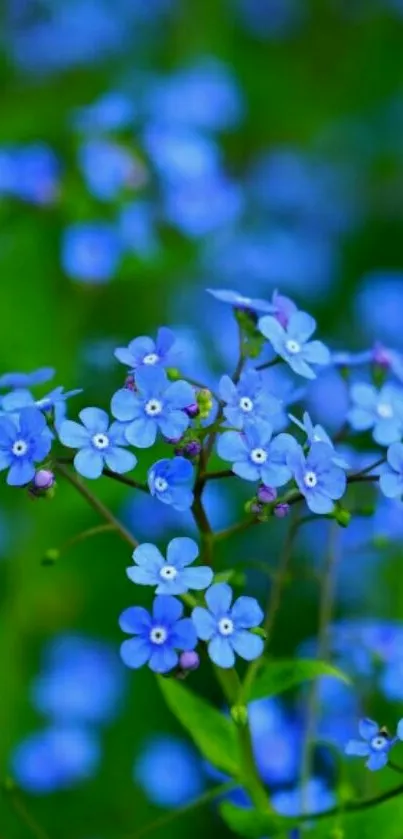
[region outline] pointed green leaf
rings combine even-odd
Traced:
[[[349,679],[343,672],[326,662],[311,660],[286,659],[284,660],[268,660],[260,669],[251,689],[248,699],[250,700],[274,696],[299,685],[304,682],[325,676],[331,676],[342,680],[348,684]]]

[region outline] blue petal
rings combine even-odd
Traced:
[[[195,607],[192,612],[192,618],[198,637],[204,641],[208,641],[214,636],[217,631],[217,621],[207,609],[200,607]]]
[[[183,409],[193,404],[194,404],[196,398],[194,388],[188,383],[184,381],[176,381],[168,386],[165,393],[165,402],[172,408]]]
[[[268,339],[277,353],[283,355],[286,338],[286,334],[283,328],[277,320],[277,319],[271,316],[264,316],[259,319],[258,325],[259,329],[264,336],[264,337]]]
[[[151,643],[143,638],[139,637],[125,640],[120,647],[120,654],[123,661],[127,666],[133,669],[137,669],[141,667],[149,660],[152,653],[152,647]]]
[[[17,427],[15,422],[11,418],[7,417],[0,417],[0,446],[3,448],[9,448],[11,444],[15,441],[18,435]]]
[[[219,436],[217,447],[217,452],[220,458],[234,463],[235,462],[246,461],[248,458],[248,448],[243,438],[239,433],[232,431],[228,431]]]
[[[85,427],[92,433],[107,432],[109,425],[109,418],[107,413],[99,408],[91,407],[87,407],[80,411],[79,416]]]
[[[248,596],[240,596],[235,602],[231,611],[231,617],[234,622],[237,629],[249,629],[258,626],[262,621],[264,616],[261,608],[256,599]]]
[[[170,641],[175,648],[182,650],[193,650],[197,644],[197,633],[193,621],[189,618],[184,618],[176,622],[176,623],[170,637]]]
[[[162,596],[162,595],[155,598],[153,606],[153,618],[155,623],[160,621],[168,625],[172,625],[182,617],[183,611],[183,606],[181,602],[175,598],[170,596]]]
[[[22,486],[30,482],[33,478],[35,473],[35,469],[31,461],[24,458],[19,459],[21,460],[15,460],[9,471],[7,478],[7,483],[11,486]]]
[[[232,403],[238,399],[238,392],[236,386],[228,375],[224,375],[220,380],[218,388],[219,395],[222,400],[228,403]]]
[[[165,645],[158,647],[154,646],[154,650],[149,661],[149,666],[152,671],[158,673],[165,673],[170,671],[176,667],[178,662],[178,655],[170,646]]]
[[[167,327],[162,326],[158,330],[156,342],[156,348],[158,356],[163,356],[167,355],[174,346],[176,342],[176,338],[175,334],[172,330]]]
[[[399,740],[403,741],[403,719],[401,719],[398,724],[397,729],[397,736]]]
[[[372,771],[377,771],[385,767],[388,761],[388,757],[387,753],[383,752],[379,752],[377,753],[372,753],[366,763],[366,767]]]
[[[380,445],[384,446],[388,446],[393,443],[397,442],[401,439],[403,432],[403,426],[400,419],[380,419],[375,425],[373,433],[374,440]]]
[[[132,566],[126,569],[126,573],[130,580],[136,584],[143,585],[147,585],[156,586],[160,583],[160,579],[159,574],[154,572],[150,569],[135,567]]]
[[[363,741],[355,740],[350,740],[347,744],[345,748],[345,754],[349,756],[365,757],[369,756],[371,752],[369,744]]]
[[[33,407],[31,408],[23,408],[20,413],[19,418],[20,430],[24,436],[36,436],[42,434],[47,427],[45,418],[39,409]]]
[[[148,448],[154,444],[157,434],[157,424],[155,420],[151,418],[144,418],[136,419],[128,425],[125,432],[127,441],[138,448]]]
[[[9,468],[13,461],[13,457],[9,452],[3,451],[0,450],[0,471],[5,470],[3,469]]]
[[[375,387],[371,385],[363,383],[357,383],[352,385],[350,393],[352,401],[359,407],[370,412],[375,413],[378,399],[378,393]]]
[[[134,469],[137,463],[137,459],[134,454],[122,448],[114,446],[105,452],[105,462],[108,468],[115,473],[122,474]]]
[[[349,410],[347,415],[347,419],[349,423],[353,429],[359,431],[363,431],[367,430],[373,426],[375,421],[375,418],[372,412],[369,411],[365,408],[358,407],[354,407]]]
[[[5,395],[2,400],[2,409],[7,412],[19,411],[21,408],[35,405],[35,400],[30,391],[24,390],[15,390]]]
[[[143,543],[136,548],[133,553],[133,559],[136,564],[156,574],[158,574],[164,564],[164,559],[158,548],[153,543]]]
[[[297,355],[287,354],[286,359],[288,363],[291,368],[296,374],[304,377],[308,379],[312,380],[316,378],[316,374],[304,359],[302,354]]]
[[[379,732],[379,725],[374,721],[368,718],[364,718],[359,721],[358,728],[360,736],[365,741],[369,741],[376,736]]]
[[[207,590],[205,597],[208,607],[214,616],[220,617],[228,613],[230,609],[232,600],[232,589],[227,583],[216,583]]]
[[[387,457],[388,462],[393,469],[397,472],[403,474],[403,443],[393,443],[388,450]]]
[[[235,660],[234,652],[228,639],[217,634],[208,644],[208,654],[212,661],[218,666],[227,669],[233,667]]]
[[[169,383],[167,376],[163,369],[158,366],[142,366],[144,367],[139,367],[135,374],[136,382],[138,389],[145,395],[156,396],[165,391]]]
[[[131,607],[125,610],[120,616],[119,621],[119,626],[125,633],[141,635],[150,631],[152,623],[150,615],[145,608],[136,606],[137,607]]]
[[[92,448],[84,448],[77,452],[74,458],[74,464],[76,471],[84,477],[91,479],[96,479],[100,477],[102,473],[104,465],[104,460],[101,454],[100,454]]]
[[[46,429],[45,433],[35,439],[32,444],[31,451],[31,458],[37,462],[42,460],[46,457],[50,450],[52,445],[52,438],[50,430]]]
[[[208,588],[212,582],[214,575],[212,569],[206,566],[201,566],[193,568],[188,568],[182,571],[181,578],[183,582],[188,590],[203,590]]]
[[[264,642],[262,638],[250,632],[244,630],[235,633],[231,638],[233,648],[238,655],[247,661],[251,661],[259,657],[264,652]]]
[[[305,494],[305,498],[308,506],[311,511],[318,514],[327,514],[333,511],[334,507],[333,501],[328,496],[324,495],[317,489],[313,490],[306,490]]]
[[[60,440],[65,446],[73,448],[80,448],[88,446],[91,436],[88,430],[78,423],[70,420],[66,420],[60,425],[59,432],[59,436]]]
[[[113,396],[111,402],[111,412],[116,419],[126,422],[134,419],[141,415],[142,409],[141,400],[130,390],[124,388],[117,391]]]
[[[194,500],[194,496],[193,492],[190,488],[177,486],[172,488],[170,499],[167,498],[168,493],[166,492],[159,497],[161,500],[171,504],[173,508],[179,511],[189,510],[192,505]]]
[[[290,317],[287,328],[287,333],[290,338],[294,339],[299,343],[304,343],[309,340],[316,328],[316,322],[314,318],[306,312],[296,311]]]
[[[232,466],[232,470],[236,475],[244,480],[252,481],[256,481],[260,479],[261,475],[261,467],[250,462],[235,462]]]
[[[180,570],[194,562],[199,553],[199,548],[196,542],[192,539],[188,537],[175,537],[170,542],[167,549],[167,562]]]
[[[183,412],[179,410],[172,410],[167,414],[162,416],[157,420],[161,433],[168,439],[180,439],[190,424],[190,418]]]
[[[305,344],[303,351],[303,357],[306,362],[325,366],[326,365],[330,364],[331,355],[329,350],[323,342],[317,340]]]
[[[168,466],[167,475],[169,482],[177,482],[186,483],[192,480],[194,471],[193,467],[189,460],[181,456],[177,456],[170,460],[166,461]],[[155,468],[159,464],[155,464]]]

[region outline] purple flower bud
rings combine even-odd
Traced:
[[[258,489],[257,496],[260,502],[267,504],[273,502],[277,497],[277,492],[275,488],[269,486],[261,485]]]
[[[179,660],[179,665],[182,670],[187,671],[192,671],[198,669],[200,662],[199,654],[195,651],[186,651],[181,653]]]
[[[182,438],[169,438],[165,437],[165,442],[171,445],[175,445],[176,446],[180,443],[181,439]],[[181,454],[182,453],[182,449],[180,448],[179,450]]]
[[[285,504],[280,504],[275,507],[273,512],[276,517],[280,519],[284,518],[288,516],[290,511],[290,508],[289,504],[283,503]]]
[[[257,514],[257,515],[263,511],[263,508],[261,504],[256,501],[254,501],[250,503],[250,512],[253,514]]]
[[[198,440],[191,440],[178,449],[175,450],[175,453],[189,458],[193,458],[198,456],[202,450],[202,446]]]
[[[37,471],[34,477],[34,486],[38,489],[45,490],[49,489],[54,485],[55,481],[55,476],[53,472],[49,470],[42,469],[42,470]]]
[[[129,374],[126,378],[125,380],[124,387],[129,390],[134,391],[137,389],[136,386],[135,379],[133,375]]]
[[[391,364],[391,360],[390,355],[387,349],[383,347],[381,343],[376,343],[373,349],[373,362],[379,366],[385,369],[389,369]]]
[[[199,415],[200,411],[199,405],[197,403],[193,403],[184,409],[189,418],[193,419]]]

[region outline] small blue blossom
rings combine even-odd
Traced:
[[[310,510],[315,513],[324,514],[332,512],[334,508],[334,501],[340,499],[346,490],[346,476],[342,468],[334,464],[334,450],[325,443],[319,442],[312,445],[307,457],[305,457],[302,448],[298,447],[288,454],[287,463],[300,490]]]
[[[55,369],[48,367],[40,368],[30,373],[19,373],[21,372],[3,374],[0,378],[0,388],[26,388],[47,382],[53,378],[55,374]]]
[[[324,812],[332,808],[335,803],[335,795],[328,787],[322,779],[313,777],[309,779],[305,789],[300,788],[296,788],[289,790],[281,790],[274,792],[272,799],[272,803],[275,810],[283,816],[296,817],[306,810],[308,812],[314,814]]]
[[[94,479],[100,477],[105,465],[114,472],[121,474],[130,471],[135,467],[137,460],[134,454],[123,449],[127,444],[124,434],[124,428],[120,423],[114,422],[109,426],[109,417],[102,409],[88,407],[82,410],[79,415],[83,425],[66,419],[61,425],[59,431],[60,440],[65,446],[79,449],[74,458],[74,465],[77,471],[86,478]]]
[[[253,299],[242,295],[234,291],[226,289],[209,289],[206,291],[221,302],[227,303],[235,308],[245,310],[249,310],[253,312],[268,312],[272,313],[275,311],[275,307],[267,301],[262,299]]]
[[[51,445],[51,439],[44,416],[37,408],[24,408],[19,414],[11,417],[4,416],[0,417],[0,471],[8,468],[7,483],[14,486],[21,486],[27,484],[33,479],[36,470],[34,464],[42,461],[50,451]]]
[[[257,658],[263,653],[264,643],[261,637],[249,631],[259,625],[263,619],[263,613],[256,599],[250,597],[242,596],[236,600],[231,608],[233,594],[230,586],[224,583],[216,583],[206,591],[205,597],[208,608],[196,607],[192,613],[192,619],[199,638],[208,642],[208,653],[213,662],[223,668],[232,668],[235,662],[235,653],[245,660],[250,661]]]
[[[277,318],[270,316],[265,316],[259,319],[259,328],[264,337],[269,340],[277,354],[286,361],[294,372],[309,379],[314,379],[316,374],[310,365],[327,365],[330,361],[330,353],[327,347],[320,341],[308,341],[316,328],[316,321],[308,313],[297,311],[290,316],[285,330]]]
[[[347,470],[350,466],[344,458],[340,456],[334,451],[334,444],[324,428],[319,424],[314,425],[308,412],[304,412],[302,422],[290,413],[289,416],[292,422],[305,432],[309,446],[316,442],[321,442],[325,443],[332,448],[334,452],[333,463]]]
[[[187,537],[176,537],[168,543],[166,560],[155,545],[148,543],[144,543],[137,547],[133,553],[133,559],[136,565],[127,569],[127,575],[135,583],[142,585],[148,585],[157,586],[156,595],[183,595],[189,590],[204,590],[211,584],[213,577],[213,572],[211,568],[204,566],[189,568],[199,554],[199,548],[195,541]]]
[[[179,456],[170,459],[163,459],[158,461],[150,468],[147,479],[151,495],[155,496],[162,502],[171,506],[175,509],[181,511],[189,509],[192,505],[194,496],[191,485],[193,477],[193,466],[186,458]]]
[[[147,336],[141,336],[136,338],[129,343],[128,347],[120,347],[115,350],[114,354],[118,361],[130,368],[131,372],[142,366],[153,366],[174,367],[178,360],[178,355],[177,340],[175,335],[168,327],[161,327],[158,331],[156,341]]]
[[[389,448],[387,454],[387,465],[384,472],[380,475],[380,489],[387,498],[403,497],[403,443],[394,443]]]
[[[134,768],[134,779],[152,803],[160,807],[173,810],[195,800],[201,793],[205,784],[202,759],[191,747],[187,742],[170,736],[158,736],[146,741],[144,747],[136,760]]]
[[[66,414],[66,400],[81,393],[83,389],[77,389],[65,392],[63,387],[57,387],[47,395],[37,400],[29,390],[21,389],[17,389],[5,395],[0,402],[2,410],[7,413],[19,412],[22,408],[29,407],[36,407],[44,413],[54,411],[54,418],[56,429],[64,419]]]
[[[364,383],[357,383],[352,385],[350,395],[353,404],[348,413],[348,420],[353,429],[357,431],[364,431],[372,429],[373,438],[378,444],[386,446],[401,440],[403,433],[403,389],[390,384],[384,385],[379,391],[372,385]]]
[[[399,740],[403,740],[403,720],[400,720],[397,730],[397,736],[391,737],[386,728],[380,728],[377,723],[367,718],[365,718],[359,721],[359,734],[363,740],[350,740],[345,749],[345,753],[350,756],[367,757],[366,767],[372,771],[376,771],[383,768],[387,763],[390,750]]]
[[[72,119],[72,124],[77,131],[93,133],[115,131],[128,128],[133,124],[135,116],[135,112],[132,100],[123,93],[119,91],[111,91],[106,93],[92,104],[78,109],[74,112]]]
[[[98,199],[104,201],[111,201],[117,199],[124,189],[136,186],[137,182],[141,180],[141,167],[127,148],[115,142],[108,140],[97,138],[84,142],[79,149],[78,156],[79,164],[89,190]]]
[[[158,429],[168,439],[180,439],[191,422],[184,409],[195,402],[194,390],[187,382],[181,381],[170,383],[165,373],[161,367],[151,366],[138,367],[135,377],[137,389],[134,393],[127,389],[121,389],[113,396],[111,406],[113,415],[120,421],[126,424],[125,434],[129,443],[140,448],[148,448],[154,444]]]
[[[267,486],[278,487],[288,482],[291,477],[291,471],[287,463],[288,454],[299,448],[295,439],[289,434],[280,434],[272,439],[272,427],[268,425],[263,429],[255,427],[246,429],[242,434],[232,431],[225,432],[219,437],[217,451],[221,458],[232,462],[232,471],[237,475],[245,480],[254,481],[260,481]]]
[[[191,618],[183,618],[183,604],[173,596],[159,595],[154,600],[152,616],[145,608],[136,606],[126,609],[120,617],[119,625],[123,631],[136,637],[124,641],[121,647],[121,655],[124,662],[129,668],[138,669],[147,663],[152,671],[159,673],[167,673],[178,665],[178,655],[176,650],[193,650],[197,644],[197,636]]]
[[[75,784],[86,780],[94,775],[100,762],[101,754],[99,741],[95,733],[82,726],[56,723],[44,730],[30,735],[17,746],[12,755],[11,764],[13,775],[20,787],[30,793],[39,794],[48,794],[57,790],[67,789]]]
[[[243,373],[237,386],[226,374],[221,379],[219,385],[219,394],[221,399],[225,404],[223,409],[224,415],[230,424],[241,430],[252,425],[266,426],[271,417],[279,413],[281,406],[281,401],[269,393],[262,377],[258,371],[250,370]]]
[[[94,222],[90,223],[77,223],[67,228],[64,232],[62,246],[62,263],[64,271],[71,279],[91,284],[100,284],[108,282],[116,272],[119,265],[121,254],[121,244],[117,232],[113,226],[105,222]]]

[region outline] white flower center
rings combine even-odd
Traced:
[[[27,453],[28,449],[28,445],[24,440],[20,439],[15,441],[12,447],[12,453],[17,457],[21,457],[25,455]]]
[[[372,749],[376,751],[380,751],[384,750],[386,745],[388,741],[386,737],[382,735],[377,735],[372,739],[370,744]]]
[[[96,433],[92,438],[93,445],[98,449],[101,450],[106,449],[109,445],[109,438],[106,434],[102,433]]]
[[[377,412],[379,416],[383,419],[390,419],[392,418],[394,414],[392,406],[388,403],[380,403],[377,408]]]
[[[218,625],[219,631],[222,635],[226,636],[231,635],[234,631],[234,626],[233,621],[227,617],[220,620]]]
[[[159,361],[159,357],[158,354],[154,353],[150,353],[146,355],[145,355],[143,359],[143,363],[146,365],[154,365]]]
[[[157,477],[155,480],[155,487],[158,492],[164,492],[168,488],[168,484],[166,480],[165,479],[161,477]]]
[[[320,435],[316,433],[316,434],[313,435],[313,442],[322,442],[321,437]]]
[[[151,629],[150,635],[150,639],[153,644],[160,645],[164,644],[167,639],[168,635],[167,631],[164,627],[160,626],[156,626]]]
[[[160,573],[160,575],[163,579],[168,581],[171,580],[175,579],[177,575],[177,570],[174,566],[170,565],[165,565],[161,568]]]
[[[301,346],[296,340],[290,339],[286,342],[286,348],[288,352],[292,354],[296,354],[300,352],[301,350]]]
[[[240,400],[239,405],[240,409],[246,413],[248,413],[252,411],[254,407],[254,404],[252,400],[248,397],[242,397]]]
[[[313,471],[310,471],[306,472],[303,479],[305,484],[308,488],[314,488],[317,484],[318,481],[317,476]]]
[[[162,404],[159,400],[155,399],[150,399],[145,405],[145,412],[150,416],[154,416],[159,415],[162,411]]]
[[[250,456],[252,461],[257,464],[262,464],[266,462],[268,456],[266,451],[264,449],[260,448],[256,448],[251,451],[251,452]]]

